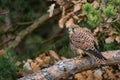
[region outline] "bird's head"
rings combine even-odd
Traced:
[[[75,33],[77,30],[78,32],[79,26],[73,26],[68,28],[70,34]]]

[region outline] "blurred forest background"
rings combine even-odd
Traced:
[[[69,37],[68,32],[66,28],[60,28],[66,25],[65,24],[70,17],[74,18],[76,24],[80,25],[81,27],[85,27],[89,28],[97,39],[99,44],[99,48],[101,52],[102,51],[116,50],[120,49],[120,0],[109,0],[106,3],[107,0],[53,0],[55,1],[49,0],[28,0],[30,1],[24,0],[0,0],[0,80],[15,80],[25,74],[23,67],[27,62],[31,63],[32,67],[32,71],[28,71],[28,73],[30,73],[38,71],[38,70],[51,65],[58,61],[59,59],[59,58],[54,57],[59,55],[60,59],[72,58],[74,55],[70,48],[69,47]],[[51,14],[54,16],[50,17],[48,15],[52,13],[52,11],[56,11],[55,15]],[[54,3],[55,3],[55,7],[50,8],[50,6]],[[55,58],[57,60],[51,60],[51,56]],[[37,67],[36,61],[40,63]],[[54,8],[58,10],[54,10],[54,9]],[[49,14],[48,12],[49,9]]]

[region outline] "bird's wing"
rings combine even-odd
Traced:
[[[99,52],[95,45],[97,44],[94,44],[94,49],[93,50],[89,49],[85,52],[88,52],[98,58],[104,60],[108,60],[100,53],[102,52]]]
[[[80,30],[75,33],[71,34],[70,39],[70,41],[76,48],[85,50],[92,49],[94,45],[93,44],[93,40],[94,42],[93,36],[83,31]]]

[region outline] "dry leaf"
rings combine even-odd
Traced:
[[[80,10],[81,8],[81,4],[80,3],[75,5],[74,6],[73,12],[76,12]]]
[[[82,21],[86,21],[87,18],[86,17],[84,14],[80,14],[78,15],[79,19],[78,22]]]
[[[108,32],[109,35],[118,34],[118,33],[115,28],[110,27],[110,28],[106,30],[109,30],[109,34]]]
[[[92,4],[92,7],[95,8],[99,7],[99,3],[95,0]]]
[[[52,17],[55,5],[56,4],[52,4],[49,8],[48,10],[49,14],[49,17]]]
[[[68,18],[66,17],[64,17],[59,20],[59,24],[60,28],[63,28]]]
[[[97,35],[98,32],[102,32],[103,31],[102,27],[98,27],[94,30],[93,34],[96,35]]]
[[[43,53],[39,55],[39,58],[44,59],[46,57],[45,53]]]
[[[93,72],[90,70],[88,70],[87,73],[87,79],[85,80],[93,80],[94,79],[93,76]]]
[[[105,39],[105,43],[109,43],[114,42],[115,36],[111,36]]]
[[[27,59],[27,62],[31,63],[32,61],[33,63],[32,59]]]
[[[67,58],[63,56],[62,55],[61,60],[66,60]]]
[[[120,36],[116,36],[115,40],[119,43],[120,43]]]
[[[38,64],[37,63],[33,63],[32,61],[31,65],[32,71],[35,72],[39,70],[40,70],[40,68]]]
[[[112,18],[109,18],[107,21],[109,24],[112,20]]]
[[[48,56],[43,59],[44,63],[48,65],[50,61],[50,57]]]
[[[66,0],[56,0],[56,3],[60,5],[61,6],[63,6],[66,2]]]
[[[76,73],[78,74],[75,74],[75,79],[78,80],[86,80],[84,76],[80,73]]]
[[[60,28],[63,28],[66,22],[70,17],[73,13],[72,12],[63,17],[59,20],[59,24]]]
[[[38,57],[35,59],[35,61],[41,68],[44,63],[43,60]]]
[[[103,79],[102,76],[103,72],[99,69],[98,69],[94,71],[94,76],[96,80],[102,80]]]
[[[112,71],[107,69],[106,71],[107,75],[108,73],[109,79],[114,80],[116,80],[116,78],[114,74],[113,75]]]
[[[72,26],[73,24],[74,26],[74,21],[71,17],[66,23],[66,28],[68,28]]]
[[[32,69],[29,62],[27,62],[23,65],[23,69],[26,70],[32,70]]]
[[[27,62],[23,65],[23,74],[24,76],[28,74],[31,74],[32,73],[32,69],[30,64],[31,63]]]
[[[50,56],[57,60],[60,60],[59,56],[54,52],[56,51],[50,50],[49,52]]]
[[[75,15],[72,17],[76,20],[79,20],[79,17]]]
[[[22,63],[18,61],[17,61],[15,65],[18,66],[20,66]]]

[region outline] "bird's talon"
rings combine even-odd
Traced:
[[[83,56],[81,53],[78,57],[78,58],[82,58]]]

